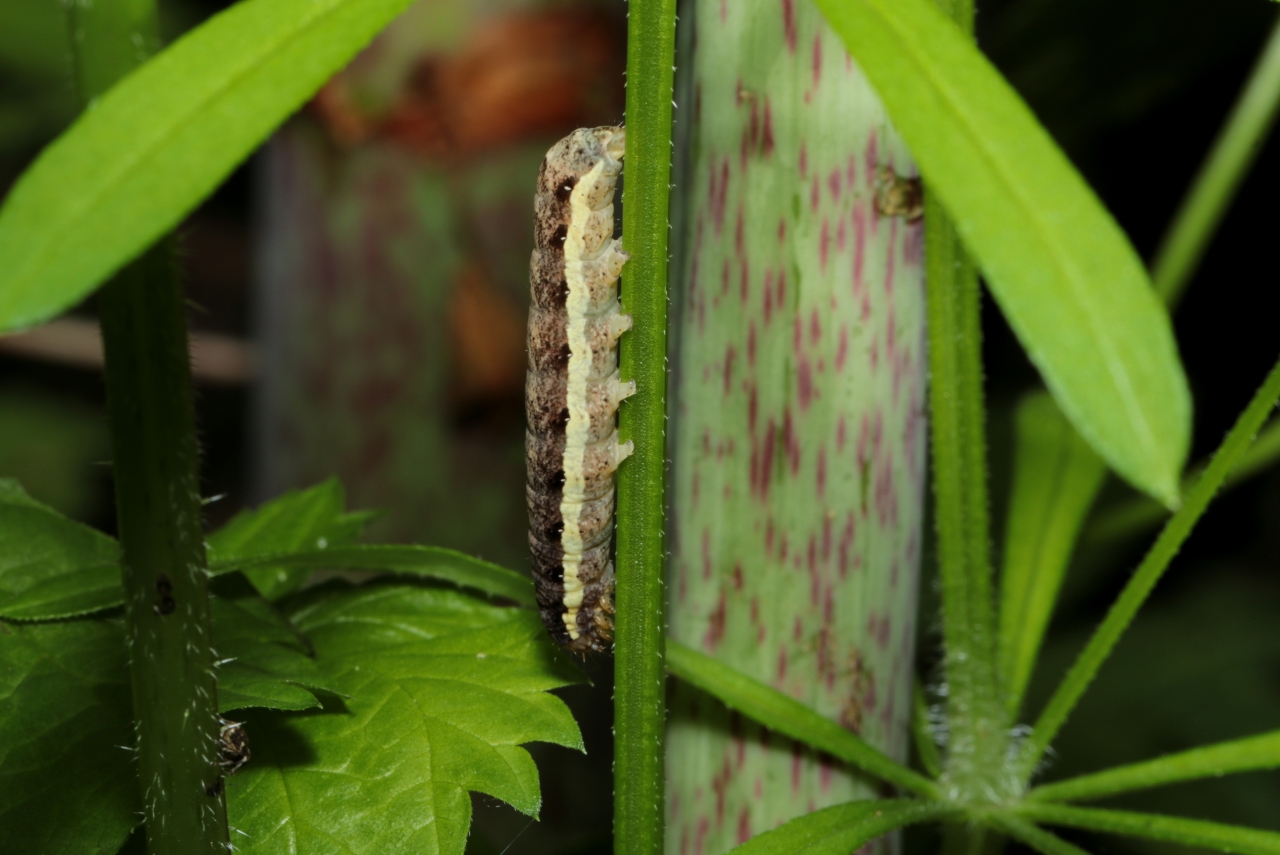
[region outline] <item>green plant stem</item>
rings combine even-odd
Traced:
[[[184,304],[173,239],[166,238],[118,273],[102,290],[99,302],[106,366],[106,379],[119,538],[122,544],[126,634],[129,650],[139,778],[142,786],[147,850],[154,855],[210,855],[227,852],[229,839],[218,747],[219,723],[210,633],[208,579],[198,489],[198,462]],[[152,0],[101,0],[97,3],[68,5],[68,21],[79,86],[86,104],[91,103],[143,60],[157,46],[156,9]]]
[[[989,549],[989,517],[981,355],[981,294],[976,268],[964,249],[951,217],[933,195],[927,193],[925,208],[926,277],[928,310],[932,446],[948,696],[949,753],[945,778],[963,800],[998,798],[998,766],[1004,749],[996,696],[993,598]],[[973,34],[973,4],[967,0],[939,0],[939,4],[966,34]]]
[[[622,300],[635,326],[621,341],[621,373],[624,380],[635,380],[638,392],[620,408],[620,436],[635,442],[635,453],[621,467],[618,480],[617,572],[617,637],[615,652],[614,852],[632,855],[658,855],[663,845],[665,686],[663,635],[665,627],[665,426],[668,222],[676,0],[633,0],[629,3],[623,246],[632,255],[623,275]]]
[[[1137,534],[1158,524],[1169,515],[1168,510],[1158,503],[1145,497],[1137,497],[1103,510],[1085,529],[1081,541],[1092,544],[1102,544]],[[1224,483],[1222,489],[1229,489],[1274,465],[1280,458],[1280,421],[1274,421],[1261,430],[1253,444]],[[1203,463],[1191,470],[1183,481],[1183,493],[1199,478],[1204,469]]]
[[[1254,160],[1275,119],[1280,100],[1280,22],[1279,18],[1246,84],[1159,246],[1152,267],[1152,278],[1157,292],[1171,308],[1180,300],[1233,196]]]
[[[938,778],[942,772],[942,763],[929,719],[928,703],[922,682],[918,678],[913,681],[913,705],[911,725],[914,743],[922,766],[931,777]]]
[[[183,297],[177,278],[175,247],[167,239],[120,272],[101,292],[99,304],[106,361],[108,409],[111,428],[118,529],[123,551],[125,610],[138,748],[138,771],[142,782],[148,851],[154,855],[224,853],[229,838],[218,750],[219,721],[210,633],[208,581],[197,484],[198,451],[195,435]]]
[[[933,461],[948,696],[947,712],[949,737],[948,780],[962,791],[971,792],[991,787],[978,781],[994,771],[1004,748],[995,692],[993,617],[988,540],[985,451],[980,364],[980,293],[975,268],[963,253],[957,234],[939,203],[926,199],[926,249]]]
[[[1280,366],[1278,362],[1228,434],[1202,475],[1185,495],[1184,504],[1172,517],[1044,709],[1024,745],[1016,773],[1023,779],[1029,779],[1041,757],[1165,570],[1224,481],[1244,456],[1258,431],[1280,396]]]

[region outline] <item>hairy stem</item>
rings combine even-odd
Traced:
[[[104,345],[119,536],[123,547],[126,636],[129,647],[139,775],[143,790],[147,849],[154,855],[197,855],[227,852],[228,830],[218,750],[219,723],[210,633],[208,582],[198,488],[198,463],[184,305],[173,240],[165,239],[116,275],[101,292],[99,304]],[[155,4],[146,0],[102,0],[94,4],[70,4],[68,21],[80,92],[88,104],[144,59],[157,45]]]
[[[675,26],[675,0],[631,0],[628,21],[627,149],[624,179],[624,248],[632,255],[623,275],[622,300],[635,325],[621,343],[621,372],[624,380],[635,380],[638,392],[621,407],[620,435],[635,442],[635,453],[621,468],[618,481],[617,572],[617,641],[615,649],[615,853],[657,855],[663,846],[663,741],[665,718],[663,643],[665,604],[663,581],[665,566],[665,425],[668,223]]]

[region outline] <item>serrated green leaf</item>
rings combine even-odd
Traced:
[[[121,601],[119,545],[115,540],[89,527],[73,521],[30,498],[13,479],[0,479],[0,617],[16,620],[57,618],[89,613],[113,606]]]
[[[958,806],[932,801],[899,799],[858,801],[834,806],[806,814],[762,834],[731,850],[733,855],[847,855],[873,839],[910,824],[939,819],[960,813]]]
[[[308,591],[284,603],[295,623],[313,641],[322,672],[349,700],[326,699],[324,710],[272,717],[255,713],[247,716],[254,760],[228,782],[229,814],[241,850],[253,854],[325,851],[384,855],[463,852],[470,816],[469,790],[484,791],[535,817],[540,804],[536,767],[521,744],[540,740],[582,750],[579,729],[564,704],[547,690],[582,680],[578,673],[549,643],[534,611],[496,607],[458,592],[410,585],[375,583],[355,588],[333,585]]]
[[[1178,479],[1189,445],[1191,403],[1168,316],[1152,289],[1140,259],[1118,226],[1011,87],[931,0],[816,0],[880,94],[930,188],[948,209],[967,248],[975,256],[1002,311],[1063,409],[1084,438],[1127,480],[1169,505],[1178,502]]]
[[[1124,811],[1027,802],[1015,808],[1018,814],[1034,821],[1123,835],[1141,837],[1243,855],[1280,855],[1280,833],[1193,819]]]
[[[535,602],[531,578],[488,562],[448,548],[416,545],[371,545],[333,547],[321,550],[246,558],[230,558],[211,562],[211,570],[215,575],[235,570],[251,571],[263,563],[287,568],[383,570],[399,574],[443,581],[482,592],[491,596],[506,598],[523,605],[531,605]]]
[[[320,671],[303,637],[266,601],[256,594],[243,578],[235,577],[240,585],[219,584],[216,596],[210,597],[214,642],[218,659],[218,704],[220,712],[256,707],[283,710],[302,710],[321,706],[314,690],[338,693]]]
[[[0,840],[5,851],[39,853],[46,855],[110,855],[118,851],[138,821],[141,805],[140,790],[133,765],[130,691],[122,626],[115,620],[89,619],[41,625],[0,623]]]
[[[1001,578],[999,657],[1008,713],[1016,717],[1029,680],[1080,528],[1106,475],[1105,465],[1079,436],[1049,396],[1041,393],[1026,398],[1017,409],[1014,474],[1005,534],[1004,566]]]
[[[0,214],[0,330],[21,329],[44,321],[75,303],[175,225],[272,131],[411,2],[407,0],[244,0],[195,29],[125,79],[86,111],[65,135],[48,147],[12,189]]]
[[[221,529],[208,537],[211,563],[250,559],[270,554],[309,551],[353,544],[359,540],[369,513],[345,513],[345,494],[341,483],[335,478],[311,488],[287,493],[255,509],[242,511]],[[304,566],[257,566],[242,571],[264,596],[274,600],[295,589],[305,581],[311,569]]]

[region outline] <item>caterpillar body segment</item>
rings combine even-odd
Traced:
[[[577,130],[551,148],[540,169],[535,200],[535,248],[531,260],[531,304],[528,329],[527,420],[526,445],[529,534],[538,603],[546,629],[559,644],[575,652],[606,651],[612,640],[614,572],[610,558],[614,502],[613,473],[634,448],[631,442],[619,443],[615,417],[620,402],[635,392],[634,382],[621,382],[617,360],[617,340],[632,325],[618,301],[617,279],[628,257],[614,237],[613,197],[624,151],[624,130],[616,127]]]

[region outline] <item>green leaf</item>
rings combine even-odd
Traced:
[[[736,855],[847,855],[873,839],[910,824],[938,819],[961,813],[957,805],[910,799],[857,801],[834,806],[800,816],[731,850]]]
[[[451,549],[417,545],[355,545],[289,554],[265,555],[252,558],[215,559],[211,564],[214,575],[235,570],[252,570],[261,566],[314,569],[318,568],[390,571],[399,574],[439,580],[476,590],[495,597],[502,597],[523,605],[534,605],[533,585],[529,577]]]
[[[1242,855],[1277,855],[1280,851],[1280,833],[1218,823],[1152,814],[1028,802],[1017,807],[1016,811],[1022,816],[1040,822],[1202,847]]]
[[[1087,855],[1083,850],[1040,828],[1018,817],[1001,814],[994,814],[988,818],[989,824],[1045,855]]]
[[[0,839],[16,851],[63,855],[111,855],[120,848],[137,822],[141,806],[140,789],[133,764],[130,690],[122,627],[118,621],[93,619],[38,625],[0,623]]]
[[[728,706],[745,714],[766,727],[810,745],[879,778],[927,797],[936,798],[940,791],[935,783],[889,758],[851,732],[815,712],[794,699],[698,651],[669,639],[666,645],[666,664],[669,673],[718,698]]]
[[[1014,473],[1006,530],[1001,591],[999,654],[1007,709],[1011,717],[1016,717],[1041,646],[1079,529],[1103,482],[1106,467],[1069,424],[1049,395],[1037,394],[1026,398],[1017,410]]]
[[[1032,790],[1026,798],[1037,801],[1071,801],[1100,798],[1126,792],[1208,777],[1220,777],[1226,774],[1280,767],[1280,730],[1253,737],[1226,742],[1169,755],[1145,762],[1128,765],[1045,785]]]
[[[75,522],[30,498],[13,479],[0,479],[0,617],[16,620],[59,618],[89,613],[113,606],[121,602],[120,549],[115,540],[89,527]]]
[[[355,544],[360,537],[369,513],[345,513],[345,490],[336,478],[311,488],[287,493],[256,509],[242,511],[221,529],[208,538],[211,562],[251,558],[278,553],[306,551]],[[256,588],[269,599],[276,599],[295,589],[305,581],[310,568],[260,566],[243,571]]]
[[[284,710],[300,710],[321,706],[314,689],[339,694],[319,669],[304,638],[267,602],[256,594],[243,578],[238,577],[240,590],[227,590],[228,586],[220,583],[218,594],[210,598],[214,643],[218,660],[218,704],[220,712],[256,707]]]
[[[411,0],[244,0],[195,29],[125,79],[84,113],[68,132],[48,147],[12,189],[0,214],[0,332],[35,325],[72,306],[176,224],[272,131],[405,7]]]
[[[1030,778],[1036,765],[1168,566],[1228,475],[1236,468],[1280,396],[1280,362],[1277,362],[1219,447],[1203,474],[1188,492],[1185,502],[1171,518],[1039,716],[1021,751],[1019,775]]]
[[[236,841],[245,853],[341,852],[350,854],[462,853],[470,818],[469,789],[490,794],[533,816],[541,806],[536,766],[520,744],[540,740],[582,750],[579,729],[564,704],[547,690],[582,680],[568,660],[548,643],[536,612],[498,607],[458,592],[412,585],[374,583],[352,589],[334,583],[285,601],[295,624],[314,642],[319,665],[332,686],[351,698],[344,703],[328,697],[323,711],[246,716],[254,759],[227,783],[231,825],[246,833]]]
[[[967,247],[978,262],[999,305],[1051,391],[1082,436],[1127,480],[1171,506],[1178,501],[1178,477],[1190,443],[1190,396],[1167,315],[1125,235],[1017,95],[976,48],[930,0],[816,0],[876,88],[914,156],[928,187],[948,208]]]
[[[1136,497],[1123,503],[1102,509],[1084,530],[1083,541],[1090,543],[1104,543],[1129,536],[1155,526],[1168,517],[1168,510],[1146,497]],[[1280,460],[1280,421],[1273,421],[1260,431],[1255,441],[1223,484],[1223,489],[1228,489],[1268,469]],[[1199,464],[1189,471],[1183,480],[1183,491],[1189,489],[1204,471],[1204,464]]]

